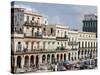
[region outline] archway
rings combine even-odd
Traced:
[[[90,60],[92,57],[92,49],[90,52]]]
[[[52,55],[52,59],[51,57],[52,65],[55,61],[55,58],[53,53]]]
[[[50,63],[50,55],[48,53],[47,58],[47,62]]]
[[[80,49],[78,52],[78,60],[80,57]]]
[[[64,60],[66,60],[66,54],[64,54]]]
[[[71,54],[69,52],[68,54],[68,59],[70,62],[70,58]]]
[[[29,56],[25,56],[25,67],[29,67]]]
[[[44,54],[42,57],[42,63],[44,63],[46,58],[46,56]]]
[[[34,64],[34,58],[33,54],[30,58],[30,63],[31,65]]]
[[[87,55],[87,50],[85,50],[85,59]]]
[[[39,56],[37,54],[36,59],[36,66],[38,66],[39,60]]]
[[[21,68],[21,56],[18,56],[17,59],[17,67],[20,68]]]
[[[60,56],[60,60],[62,61],[63,55],[62,53]]]
[[[57,54],[57,63],[59,60],[59,54]]]

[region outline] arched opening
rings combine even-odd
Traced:
[[[47,63],[50,63],[50,55],[48,53],[47,58]]]
[[[81,53],[83,56],[83,49]]]
[[[37,54],[36,59],[36,66],[38,67],[39,60],[39,56]]]
[[[87,50],[85,50],[85,57],[86,59],[87,51]]]
[[[30,59],[30,64],[33,65],[34,63],[34,56],[32,55]]]
[[[29,67],[29,56],[25,56],[25,67]]]
[[[89,49],[88,51],[88,55],[90,53]]]
[[[42,63],[44,63],[46,58],[46,56],[44,54],[42,57]]]
[[[57,54],[57,63],[59,60],[59,54]]]
[[[71,56],[69,52],[68,54],[68,59],[70,62],[70,56]]]
[[[22,47],[22,46],[21,42],[18,42],[17,47],[17,51],[21,51]]]
[[[52,59],[51,57],[52,65],[55,61],[55,58],[53,53],[52,55]]]
[[[90,52],[90,58],[92,58],[92,49]]]
[[[62,62],[63,55],[62,53],[60,57],[60,58]]]
[[[17,59],[17,67],[20,68],[21,68],[21,56],[18,56]]]
[[[64,54],[64,60],[66,60],[66,54]]]
[[[80,49],[78,52],[78,58],[79,60],[80,53]]]
[[[14,73],[14,69],[15,65],[14,66],[15,62],[16,64],[14,56],[11,56],[11,73]]]

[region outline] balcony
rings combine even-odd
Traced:
[[[57,47],[56,50],[67,50],[63,47]]]
[[[54,49],[37,49],[31,50],[25,49],[22,51],[16,51],[11,54],[18,55],[30,54],[39,53],[52,53],[63,52],[67,52],[69,50],[65,49],[64,50],[58,49],[60,50]]]
[[[35,37],[38,38],[42,38],[42,33],[40,32],[35,32]]]
[[[56,40],[58,40],[61,41],[59,40],[64,41],[62,40],[67,41],[68,40],[68,36],[66,35],[63,37],[56,37]]]
[[[41,27],[43,25],[37,22],[29,21],[31,22],[26,21],[24,24],[25,26],[29,25],[27,26],[37,27]]]
[[[75,41],[74,41],[70,41],[69,40],[68,45],[78,45],[80,43]]]
[[[73,49],[69,49],[69,51],[77,51],[79,49],[75,48],[71,48]]]
[[[79,49],[98,49],[95,47],[79,47]]]
[[[30,35],[24,34],[24,37],[29,38],[42,38],[42,32],[36,32],[32,35],[33,34]]]

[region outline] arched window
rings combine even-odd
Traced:
[[[21,42],[18,42],[17,47],[17,51],[21,51],[22,47],[22,46]]]
[[[17,59],[17,67],[20,68],[21,68],[21,56],[18,56]]]
[[[42,63],[44,63],[46,58],[46,56],[44,54],[42,57]]]

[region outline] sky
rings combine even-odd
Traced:
[[[57,24],[66,25],[70,27],[72,29],[77,29],[81,31],[82,31],[82,21],[84,17],[85,14],[96,14],[97,16],[97,7],[95,6],[79,5],[75,5],[65,4],[58,4],[44,3],[29,2],[14,1],[16,2],[14,3],[16,7],[24,8],[29,9],[30,9],[35,12],[41,13],[43,15],[47,17],[49,24]]]

